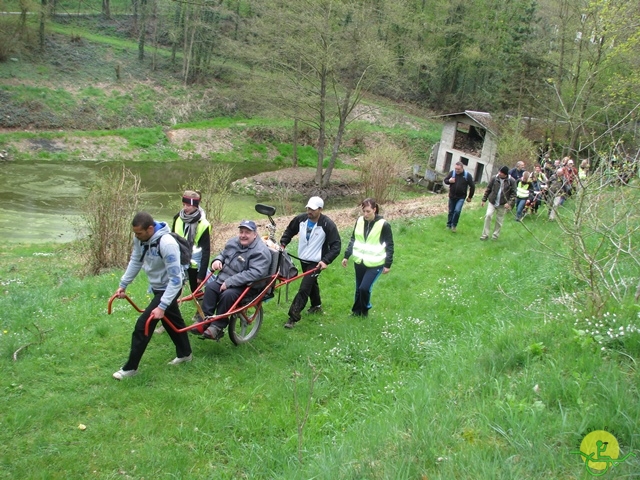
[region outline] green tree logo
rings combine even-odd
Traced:
[[[631,456],[636,456],[632,451],[620,459],[620,447],[616,438],[610,433],[604,430],[597,430],[587,434],[583,439],[578,450],[570,453],[581,455],[585,464],[585,468],[590,475],[595,476],[601,476],[608,472],[608,470],[616,465],[625,461]]]

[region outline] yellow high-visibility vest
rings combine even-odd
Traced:
[[[517,185],[517,197],[521,199],[530,197],[529,196],[529,183],[524,183],[520,181],[519,181]]]
[[[382,230],[385,220],[381,218],[373,224],[369,232],[366,241],[364,237],[364,231],[365,221],[363,216],[357,220],[354,232],[354,242],[352,255],[355,263],[363,263],[368,267],[376,267],[384,264],[386,257],[386,243],[380,243],[380,239]]]

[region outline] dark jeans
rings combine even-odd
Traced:
[[[383,266],[373,267],[368,267],[361,263],[354,263],[356,287],[354,303],[352,309],[353,315],[367,316],[368,312],[371,307],[370,301],[372,288],[374,284],[381,274],[383,270]]]
[[[224,291],[220,291],[220,284],[216,281],[206,284],[202,305],[203,311],[206,317],[216,314],[218,315],[223,314],[230,310],[233,305],[243,292],[246,287],[236,287],[228,288]],[[215,326],[221,328],[225,328],[230,321],[225,317],[214,322]]]
[[[459,219],[465,200],[464,198],[449,198],[448,210],[449,210],[447,223],[447,227],[457,227]]]
[[[516,219],[520,220],[523,216],[524,208],[525,208],[528,197],[526,198],[517,198],[516,201]]]
[[[289,319],[295,322],[299,321],[301,318],[301,312],[305,307],[308,299],[311,298],[311,307],[320,306],[321,304],[320,290],[318,284],[318,278],[320,271],[303,277],[302,278],[298,293],[297,293],[291,305],[288,313]],[[318,262],[307,262],[301,261],[302,272],[306,272],[316,267]]]
[[[138,318],[132,334],[131,348],[129,358],[126,364],[124,365],[123,370],[136,370],[151,338],[154,332],[155,327],[159,320],[154,318],[149,325],[149,335],[145,336],[144,333],[145,324],[150,315],[151,311],[158,307],[164,291],[153,291],[154,296],[150,303],[145,310]],[[174,344],[176,348],[176,357],[184,357],[190,355],[192,352],[187,332],[179,333],[175,332],[163,319],[162,323]],[[179,309],[177,301],[180,293],[173,300],[165,312],[165,316],[170,320],[177,329],[182,329],[186,326]]]

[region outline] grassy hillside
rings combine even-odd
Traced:
[[[123,35],[131,19],[115,17],[110,21],[97,17],[58,17],[48,25],[46,54],[26,51],[1,65],[0,74],[0,149],[8,159],[52,158],[58,160],[72,159],[172,161],[202,157],[225,161],[252,160],[277,160],[285,165],[292,159],[293,123],[291,119],[282,119],[247,86],[248,75],[243,67],[224,59],[214,60],[216,73],[203,84],[185,85],[181,76],[181,60],[179,55],[173,63],[168,49],[148,47],[145,59],[140,63],[136,43]],[[364,101],[358,113],[367,113],[366,118],[350,125],[343,143],[342,157],[353,157],[384,135],[405,147],[414,160],[424,163],[433,144],[440,138],[440,123],[426,119],[426,113],[377,98]],[[301,124],[298,140],[302,165],[314,165],[317,132]],[[187,140],[180,142],[167,133],[171,130],[189,131]],[[33,139],[54,141],[53,148],[34,143]]]
[[[637,366],[640,344],[636,306],[613,305],[595,319],[589,316],[570,271],[509,217],[499,241],[479,242],[483,210],[466,207],[456,235],[446,229],[443,216],[393,222],[397,256],[390,274],[381,278],[374,288],[372,314],[366,321],[348,316],[353,293],[353,270],[333,264],[320,278],[325,314],[305,317],[291,332],[282,328],[288,305],[275,299],[265,305],[265,325],[254,342],[235,348],[226,337],[221,343],[192,339],[195,361],[176,368],[165,364],[175,355],[167,334],[154,337],[142,361],[140,375],[119,383],[110,377],[125,361],[136,314],[124,301],[117,302],[113,316],[106,315],[106,303],[122,272],[81,279],[74,276],[73,246],[1,248],[0,386],[6,400],[0,420],[1,478],[123,478],[442,479],[590,479],[577,452],[587,432],[606,428],[619,442],[621,455],[639,451],[640,381]],[[556,225],[527,217],[526,223],[560,253],[565,248]],[[634,478],[640,471],[640,456],[615,465],[604,478]],[[134,299],[144,304],[146,283],[142,277],[129,289]],[[595,329],[615,329],[614,337],[598,338]]]

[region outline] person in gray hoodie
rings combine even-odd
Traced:
[[[176,348],[176,357],[168,364],[175,365],[192,360],[192,352],[187,332],[178,333],[165,322],[164,317],[168,318],[178,330],[186,326],[179,309],[177,301],[182,290],[183,280],[183,270],[180,264],[180,250],[177,242],[170,234],[170,229],[166,223],[155,221],[148,212],[138,212],[133,218],[132,229],[135,236],[132,254],[126,270],[115,293],[120,299],[125,297],[127,287],[135,278],[141,269],[145,271],[153,294],[153,298],[142,314],[138,318],[133,331],[129,359],[122,368],[112,375],[117,380],[136,375],[140,361],[149,342],[158,321],[162,322]],[[148,336],[144,334],[145,322],[152,315]]]
[[[238,299],[248,284],[264,278],[268,276],[271,263],[271,252],[263,240],[258,236],[257,227],[254,221],[244,220],[239,224],[239,235],[228,241],[223,250],[213,261],[211,265],[211,271],[219,271],[216,278],[206,283],[202,306],[205,317],[211,317],[215,311],[219,315],[227,312]],[[215,321],[203,332],[203,337],[218,341],[223,336],[224,330],[230,320],[226,317]]]

